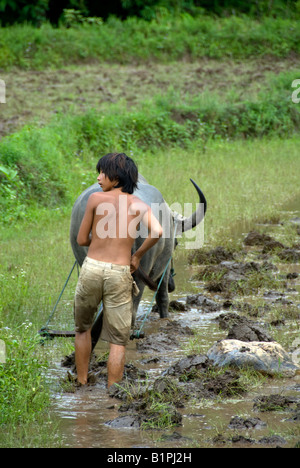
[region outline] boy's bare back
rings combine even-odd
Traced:
[[[88,257],[101,261],[122,265],[132,265],[132,272],[139,266],[132,261],[131,250],[137,234],[137,230],[140,222],[143,222],[147,228],[151,231],[150,235],[157,243],[157,238],[161,235],[159,223],[153,215],[149,207],[136,196],[122,192],[121,189],[115,189],[107,192],[99,192],[92,194],[89,198],[85,214],[79,231],[77,240],[80,245],[89,245]],[[148,245],[144,245],[144,250],[150,248],[153,243],[148,238]],[[144,253],[141,251],[138,261]],[[135,254],[139,257],[139,251]]]

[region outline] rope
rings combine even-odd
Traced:
[[[58,304],[67,285],[73,271],[77,263],[77,270],[78,272],[78,268],[77,259],[74,263],[73,267],[72,267],[70,272],[65,283],[57,300],[52,311],[49,316],[47,321],[44,327],[41,328],[40,332],[43,332],[44,335],[47,335],[47,332],[48,326],[56,310]]]

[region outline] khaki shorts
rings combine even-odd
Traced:
[[[133,279],[130,271],[130,267],[103,262],[86,257],[83,263],[80,273],[75,293],[74,307],[75,329],[76,332],[83,332],[89,330],[92,326],[101,301],[103,301],[103,326],[100,338],[111,343],[125,346],[129,340],[132,320],[133,306],[132,296],[133,284]]]

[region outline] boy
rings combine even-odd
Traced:
[[[138,170],[133,160],[123,153],[109,153],[99,160],[96,167],[99,173],[97,180],[103,191],[94,193],[89,197],[86,209],[77,237],[78,244],[82,246],[89,246],[87,256],[82,266],[76,289],[74,304],[75,328],[75,358],[78,382],[83,385],[87,383],[89,362],[91,351],[91,329],[95,314],[102,299],[103,302],[103,326],[100,338],[110,343],[110,350],[108,362],[108,387],[122,380],[125,362],[125,348],[129,339],[132,319],[132,295],[133,279],[131,275],[138,268],[142,257],[159,239],[162,235],[162,228],[149,207],[132,193],[137,186]],[[139,249],[131,256],[131,250],[135,239],[138,233],[137,231],[140,221],[146,226],[149,234]]]

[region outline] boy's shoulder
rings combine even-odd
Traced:
[[[142,211],[144,212],[148,210],[149,208],[149,207],[146,203],[136,196],[134,195],[129,195],[130,199],[130,208],[133,210],[138,211]]]
[[[103,200],[108,197],[107,196],[106,192],[101,191],[97,191],[90,194],[88,200],[91,201],[95,200],[96,201]]]

